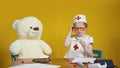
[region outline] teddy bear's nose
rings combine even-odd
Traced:
[[[33,30],[38,31],[40,29],[38,27],[34,27]]]

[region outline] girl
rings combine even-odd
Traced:
[[[92,47],[93,45],[93,37],[90,36],[85,34],[85,32],[88,26],[87,24],[85,15],[80,14],[76,16],[75,16],[73,25],[70,27],[70,30],[65,40],[64,45],[67,46],[65,47],[70,46],[70,48],[68,52],[66,53],[65,58],[70,58],[81,57],[85,57],[85,58],[89,57],[93,57]],[[73,30],[75,30],[76,34],[77,35],[71,36]]]

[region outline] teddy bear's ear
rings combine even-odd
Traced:
[[[17,26],[17,25],[20,21],[21,20],[16,20],[14,21],[12,26],[15,31]]]

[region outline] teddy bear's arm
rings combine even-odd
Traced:
[[[9,50],[9,52],[13,55],[18,55],[19,54],[21,49],[20,42],[19,40],[18,40],[14,42],[10,45]]]
[[[47,43],[42,40],[39,41],[41,47],[42,47],[43,52],[46,54],[51,54],[52,53],[52,49],[51,48]]]

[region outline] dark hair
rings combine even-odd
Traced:
[[[85,26],[85,28],[88,28],[88,24],[87,23],[83,23]]]

